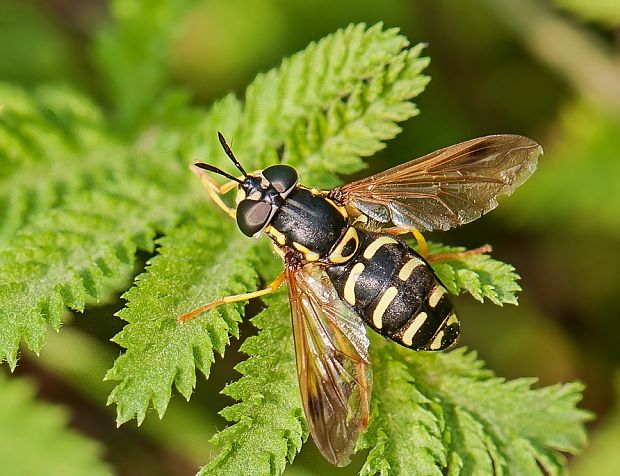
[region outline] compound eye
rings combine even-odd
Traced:
[[[281,195],[285,195],[292,190],[298,180],[298,175],[295,169],[286,165],[273,165],[263,170],[262,174]]]
[[[262,230],[267,224],[270,218],[272,209],[271,204],[261,201],[248,199],[244,199],[237,205],[236,215],[237,223],[241,231],[247,236],[251,237]]]

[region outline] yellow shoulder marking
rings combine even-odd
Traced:
[[[332,200],[326,197],[323,198],[331,205],[346,219],[348,219],[348,213],[345,207],[338,205]]]
[[[268,226],[265,230],[266,233],[275,239],[275,240],[278,244],[282,246],[286,244],[286,239],[285,235],[278,230],[276,229],[272,226]]]
[[[328,258],[331,263],[340,264],[345,262],[352,258],[356,252],[359,246],[359,240],[357,231],[354,227],[349,227],[345,234],[342,238],[338,243],[336,247],[330,254]],[[354,245],[354,246],[351,252],[345,256],[343,254],[344,249],[352,240]]]
[[[310,262],[317,261],[318,261],[320,257],[319,254],[310,250],[306,247],[296,242],[293,242],[293,247],[299,251],[303,254],[305,259]]]

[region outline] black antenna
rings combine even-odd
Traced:
[[[221,132],[218,131],[218,138],[220,142],[221,145],[228,156],[239,170],[241,171],[244,176],[248,175],[234,155],[234,154],[221,133]]]
[[[238,182],[236,183],[242,184],[243,182],[237,178],[231,175],[212,165],[200,162],[197,162],[193,164],[193,165],[199,168],[213,172],[221,175],[232,180]]]

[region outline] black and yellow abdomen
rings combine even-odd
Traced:
[[[355,255],[344,263],[327,267],[326,271],[341,299],[348,303],[367,324],[381,334],[409,348],[424,350],[444,350],[455,343],[459,334],[459,324],[445,288],[439,281],[429,265],[403,241],[388,235],[372,233],[357,229],[359,244]]]

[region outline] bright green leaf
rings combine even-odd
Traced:
[[[249,359],[235,367],[243,376],[240,380],[227,386],[222,392],[240,402],[223,410],[221,414],[234,424],[217,434],[213,441],[221,450],[212,462],[203,468],[200,474],[237,475],[253,476],[282,474],[287,463],[292,461],[306,439],[308,432],[303,414],[296,376],[293,339],[290,324],[290,312],[285,292],[266,300],[268,308],[251,321],[259,330],[259,334],[246,340],[240,350],[249,355]]]
[[[482,302],[486,298],[498,305],[506,303],[517,304],[516,292],[522,290],[517,282],[520,278],[515,272],[514,268],[510,265],[494,259],[489,254],[477,254],[470,256],[431,263],[433,268],[439,278],[449,291],[456,295],[466,291],[477,300]],[[443,246],[439,244],[429,243],[429,250],[430,254],[459,253],[467,250],[462,247]]]
[[[129,323],[113,340],[128,350],[116,362],[105,378],[120,382],[109,397],[109,403],[116,403],[119,424],[136,416],[141,424],[151,400],[161,418],[170,400],[172,383],[189,400],[196,383],[195,368],[208,377],[215,351],[223,355],[230,334],[237,336],[243,303],[233,306],[223,306],[183,324],[177,323],[176,318],[182,314],[222,296],[240,293],[257,286],[258,278],[255,270],[255,251],[235,229],[232,221],[224,220],[219,210],[199,207],[186,224],[172,231],[158,242],[158,254],[149,264],[145,273],[137,278],[137,285],[124,295],[129,305],[118,315]]]
[[[566,460],[560,452],[576,453],[585,446],[586,436],[583,423],[590,418],[590,414],[575,407],[581,397],[582,385],[576,383],[532,389],[535,379],[520,379],[509,381],[495,377],[474,354],[460,350],[448,353],[411,352],[376,338],[373,343],[372,352],[377,374],[386,363],[391,378],[382,375],[377,378],[374,393],[376,400],[372,424],[362,441],[362,447],[372,447],[362,474],[507,474],[511,475],[562,474]],[[397,405],[384,406],[394,398],[402,399],[402,395],[414,395]],[[411,414],[418,414],[418,419],[411,419]],[[418,458],[412,456],[419,451]]]

